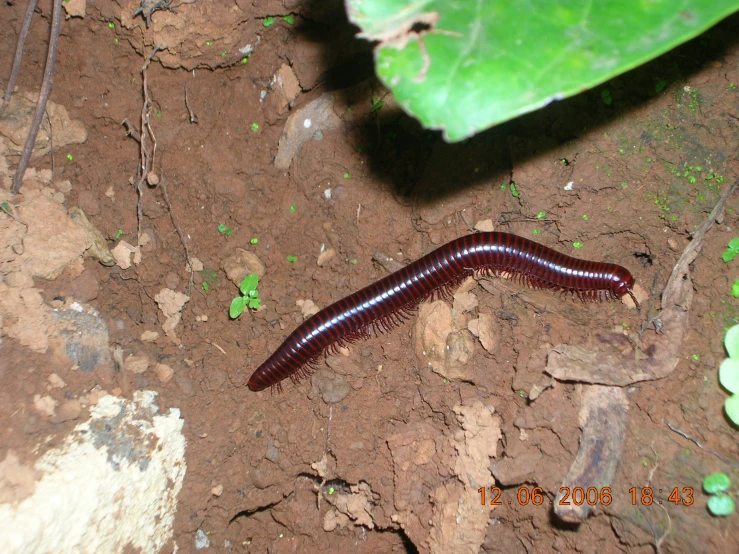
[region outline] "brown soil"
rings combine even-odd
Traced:
[[[580,385],[557,381],[532,402],[529,391],[552,381],[543,371],[546,349],[558,343],[581,344],[598,329],[637,329],[658,306],[661,291],[692,230],[706,218],[724,188],[739,174],[739,17],[732,18],[675,51],[608,83],[614,104],[603,104],[599,87],[451,146],[401,112],[388,95],[382,109],[371,113],[372,102],[387,92],[372,76],[370,46],[354,38],[340,2],[204,2],[152,13],[149,31],[142,16],[131,18],[139,2],[103,0],[87,4],[87,16],[63,21],[52,100],[85,124],[87,140],[31,161],[36,170],[53,169],[55,182],[72,181],[64,206],[80,206],[113,247],[118,238],[136,245],[139,147],[120,124],[126,117],[138,128],[143,100],[141,67],[153,44],[168,48],[148,69],[159,187],[144,187],[142,227],[153,240],[144,247],[141,263],[125,270],[86,259],[83,273],[68,271],[54,280],[34,280],[47,303],[82,297],[108,320],[111,346],[174,368],[174,378],[165,382],[152,371],[76,371],[62,355],[34,352],[5,335],[0,346],[0,462],[10,448],[28,462],[45,436],[61,437],[74,422],[45,417],[34,407],[34,395],[51,395],[59,404],[98,387],[130,397],[135,389],[157,390],[161,408],[180,407],[185,423],[188,465],[173,536],[181,552],[192,552],[199,528],[217,552],[440,552],[458,504],[446,516],[436,509],[456,481],[454,461],[465,445],[474,460],[474,437],[460,435],[464,409],[493,406],[503,439],[486,455],[514,461],[497,508],[490,508],[484,552],[738,552],[739,519],[711,517],[700,482],[709,472],[724,471],[739,485],[739,443],[722,410],[726,394],[716,382],[724,328],[739,321],[739,301],[730,295],[738,261],[726,265],[720,257],[739,222],[735,197],[692,267],[695,297],[678,365],[669,378],[630,386],[624,450],[612,486],[613,502],[580,525],[558,523],[550,506],[578,450]],[[640,313],[619,304],[579,304],[496,281],[474,288],[478,314],[493,314],[498,344],[490,353],[477,342],[463,381],[444,379],[413,357],[412,323],[355,345],[320,374],[349,384],[345,398],[330,406],[322,399],[322,382],[286,384],[284,394],[251,393],[246,386],[249,375],[304,318],[297,301],[310,300],[321,308],[388,273],[371,260],[378,250],[405,264],[489,218],[498,229],[519,234],[576,256],[628,266],[649,297]],[[322,128],[321,139],[306,141],[284,171],[275,166],[279,140],[289,115],[330,91],[339,126]],[[238,291],[221,268],[238,247],[256,254],[267,269],[258,289],[265,309],[229,320],[227,308]],[[19,91],[37,91],[46,54],[49,2],[42,2],[26,47]],[[0,5],[0,66],[6,79],[26,3]],[[173,339],[162,332],[163,317],[153,297],[165,286],[190,295]],[[191,254],[217,273],[206,292],[201,271],[190,286],[185,252],[170,215],[178,222]],[[547,496],[545,506],[520,505],[517,493],[539,486]],[[653,487],[655,504],[632,503],[630,488]],[[667,498],[674,488],[693,491],[693,505],[673,505]],[[290,13],[296,21],[263,27],[263,16]],[[666,421],[701,442],[703,450],[670,429]],[[318,254],[330,247],[336,255],[317,266]],[[155,343],[140,340],[144,331],[160,332]],[[67,384],[61,388],[48,387],[53,372]],[[515,181],[518,197],[500,185]]]

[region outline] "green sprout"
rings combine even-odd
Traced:
[[[208,47],[212,46],[213,42],[211,41],[206,41],[205,43]]]
[[[117,44],[119,43],[119,40],[116,36],[114,39],[114,43]]]
[[[728,475],[721,472],[717,472],[706,476],[703,482],[703,486],[704,490],[709,496],[707,507],[710,513],[715,516],[727,516],[732,514],[735,510],[735,501],[727,492],[731,485],[731,481]]]
[[[719,380],[722,386],[729,391],[733,395],[725,400],[725,412],[734,424],[739,425],[739,325],[734,325],[728,330],[724,339],[724,344],[729,357],[722,362],[719,368]]]
[[[519,193],[516,186],[515,182],[511,181],[513,182],[510,182],[510,187],[511,193],[513,197],[517,198],[519,197]]]
[[[358,260],[357,258],[353,258],[351,261],[351,262],[353,265],[357,265],[358,264]]]
[[[219,224],[217,228],[219,233],[220,233],[226,236],[230,236],[233,232],[233,229],[232,229],[228,227],[224,224]]]
[[[258,123],[254,122],[251,125],[251,130],[256,133],[257,132],[258,132],[260,127],[259,127]]]
[[[536,216],[537,219],[542,219],[546,217],[546,212],[542,211],[540,211]]]
[[[0,210],[1,210],[7,214],[12,216],[10,209],[10,204],[7,202],[2,202],[4,203],[0,204]]]
[[[625,189],[626,187],[627,189],[628,185],[626,182],[622,182],[620,186]]]
[[[666,80],[662,79],[660,79],[655,85],[655,93],[659,93],[666,88],[667,84],[668,84]]]
[[[69,161],[73,161],[74,158],[72,154],[70,153],[69,152],[66,156]]]
[[[108,25],[108,26],[110,29],[114,29],[115,28],[115,24],[113,22],[109,22]]]
[[[210,288],[214,287],[217,279],[218,275],[217,271],[209,268],[205,268],[199,272],[203,280],[202,288],[206,291],[210,290]]]
[[[370,113],[372,113],[379,110],[380,109],[384,106],[384,102],[382,99],[378,99],[373,97],[372,100],[372,105],[370,109]]]
[[[289,255],[287,257],[287,261],[291,263],[293,263],[297,262],[298,258],[297,256]]]
[[[289,209],[290,213],[295,213],[297,209],[296,205],[291,205]]]
[[[115,240],[121,239],[120,238],[124,233],[125,232],[121,229],[118,229],[118,230],[115,236]]]
[[[257,274],[250,274],[243,279],[239,288],[241,295],[233,299],[229,309],[229,315],[232,319],[236,319],[244,312],[247,307],[253,310],[258,309],[262,301],[258,297],[258,286],[259,278]]]
[[[287,15],[282,18],[287,24],[292,25],[294,24],[294,17],[291,15]]]
[[[351,174],[349,173],[344,173],[343,176],[345,179],[349,179],[351,178]]]
[[[541,230],[539,229],[533,229],[532,232],[532,234],[536,235],[541,234]]]
[[[267,16],[263,21],[263,25],[264,27],[268,27],[274,24],[275,20],[275,18],[271,16]]]
[[[250,240],[250,244],[254,245],[258,244],[259,240],[259,239],[255,237],[251,239]]]
[[[723,254],[722,258],[724,262],[728,263],[734,259],[739,253],[739,237],[731,239],[728,243],[728,247]]]
[[[733,283],[731,289],[731,296],[736,297],[734,298],[739,298],[739,279],[736,279]]]
[[[574,248],[579,249],[583,247],[583,243],[579,242],[574,242],[573,245]]]
[[[241,61],[242,64],[247,64],[248,62],[248,58],[249,60],[248,56],[246,56],[242,58]]]
[[[227,56],[227,51],[226,53],[225,51],[221,53],[221,57],[224,58]]]
[[[603,102],[605,104],[609,106],[613,104],[613,99],[609,89],[603,89],[600,95]]]
[[[336,492],[335,491],[334,487],[330,487],[328,490],[328,494],[331,495],[332,495]]]
[[[692,359],[695,361],[699,361],[700,358],[698,354],[692,354]]]
[[[589,219],[587,215],[585,214],[583,214],[582,218],[584,221],[588,221]]]

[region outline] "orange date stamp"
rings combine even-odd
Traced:
[[[694,502],[694,491],[692,487],[675,487],[671,489],[654,489],[650,487],[633,487],[629,490],[631,505],[649,506],[653,504],[664,504],[662,500],[656,495],[670,494],[664,502],[678,505],[691,506]],[[580,505],[596,506],[594,505],[609,506],[613,501],[613,494],[610,487],[587,487],[560,487],[556,503],[560,506]],[[535,506],[548,505],[554,505],[555,500],[549,498],[541,487],[532,487],[522,486],[517,489],[516,496],[516,502],[522,506],[531,505]],[[482,487],[477,491],[480,495],[482,505],[501,506],[504,502],[501,498],[504,491],[499,487],[492,486],[488,488]],[[514,502],[509,500],[505,502],[510,505]]]

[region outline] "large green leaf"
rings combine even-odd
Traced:
[[[345,0],[350,20],[361,28],[363,38],[380,41],[375,51],[376,71],[404,108],[429,128],[443,129],[446,140],[459,141],[496,124],[592,87],[641,64],[696,36],[739,8],[738,0]]]

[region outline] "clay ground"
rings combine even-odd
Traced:
[[[120,239],[136,245],[138,144],[120,123],[127,117],[138,129],[143,101],[141,69],[153,43],[173,44],[147,70],[159,186],[144,186],[142,228],[150,238],[139,264],[124,270],[87,258],[83,272],[35,282],[46,302],[74,297],[95,307],[109,323],[111,347],[172,367],[174,376],[116,370],[84,373],[56,355],[35,353],[8,336],[0,343],[0,459],[10,448],[32,460],[47,437],[60,437],[75,423],[42,416],[34,408],[34,394],[49,395],[59,402],[86,394],[97,386],[127,397],[140,388],[158,391],[161,408],[180,407],[187,439],[187,470],[172,537],[182,552],[194,551],[197,530],[205,532],[215,552],[440,552],[445,518],[454,522],[456,507],[440,513],[444,487],[452,486],[461,417],[454,407],[491,406],[500,419],[496,458],[503,505],[489,509],[484,552],[739,552],[739,519],[711,517],[700,484],[707,473],[723,470],[739,487],[739,442],[722,409],[726,393],[717,383],[724,329],[739,321],[739,300],[730,295],[739,260],[726,264],[720,257],[739,226],[739,201],[734,196],[691,269],[695,294],[676,369],[666,378],[629,386],[627,425],[622,456],[612,483],[613,502],[579,525],[559,523],[549,506],[520,505],[519,487],[539,487],[554,499],[578,449],[580,385],[552,380],[544,371],[545,352],[552,345],[585,343],[598,329],[636,333],[656,309],[668,276],[695,227],[703,222],[723,191],[739,174],[739,18],[733,17],[688,44],[604,85],[451,146],[404,114],[387,95],[380,110],[370,109],[387,92],[372,75],[370,46],[355,38],[338,2],[237,2],[227,7],[193,5],[154,13],[148,30],[133,1],[88,2],[86,17],[63,21],[52,101],[64,106],[87,130],[86,141],[31,160],[35,170],[53,169],[53,182],[71,181],[63,205],[81,207],[112,248]],[[496,348],[485,349],[476,338],[462,379],[447,379],[427,368],[414,354],[414,322],[354,345],[297,387],[287,381],[282,394],[249,392],[246,380],[304,318],[298,300],[323,307],[388,274],[372,260],[377,251],[406,264],[485,221],[573,256],[620,264],[630,269],[648,297],[639,313],[621,303],[581,304],[492,279],[471,289],[476,301],[468,317],[491,316]],[[279,141],[289,115],[330,91],[338,124],[306,142],[285,170],[275,167]],[[237,247],[255,254],[266,269],[258,287],[263,309],[230,320],[229,305],[238,292],[222,268]],[[37,91],[46,54],[50,2],[42,2],[27,44],[18,90]],[[26,2],[0,5],[0,85],[5,86]],[[162,332],[163,318],[153,298],[165,286],[189,295],[174,341]],[[651,486],[662,505],[633,503],[629,489]],[[173,214],[190,251],[211,271],[190,273]],[[671,504],[666,497],[674,489],[694,489],[692,506]],[[298,80],[293,90],[274,79],[284,64]],[[264,16],[289,14],[295,19],[264,27]],[[46,390],[52,372],[62,377],[65,387]],[[704,450],[669,428],[666,422],[701,442]],[[146,330],[160,333],[154,343],[140,339]],[[546,388],[534,401],[529,396],[535,385]],[[604,87],[613,95],[609,106],[600,97]],[[342,509],[341,497],[360,502]],[[164,23],[181,20],[175,31]]]

